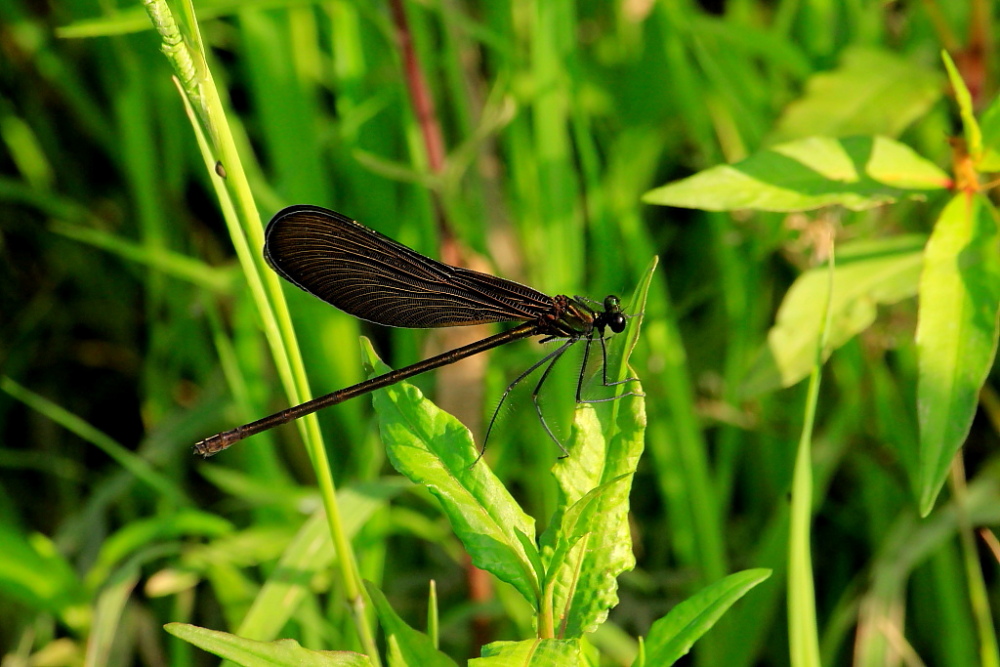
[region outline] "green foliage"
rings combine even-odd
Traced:
[[[925,190],[946,188],[950,183],[948,175],[904,145],[882,137],[851,137],[840,139],[819,136],[811,137],[780,145],[756,154],[737,164],[713,167],[681,181],[652,190],[643,198],[647,203],[719,211],[746,209],[781,212],[803,211],[837,204],[853,210],[862,210],[892,203],[905,196],[918,197]]]
[[[205,651],[239,664],[669,664],[688,652],[698,665],[887,664],[997,665],[995,560],[977,542],[999,523],[995,363],[998,312],[997,212],[985,189],[1000,166],[1000,107],[995,88],[996,53],[978,3],[766,2],[686,3],[598,2],[402,2],[403,32],[392,2],[260,3],[230,0],[34,4],[15,0],[2,6],[4,91],[0,112],[0,650],[10,664],[202,664]],[[627,331],[608,342],[608,380],[641,380],[605,389],[594,347],[583,396],[600,399],[631,390],[645,394],[579,406],[573,400],[581,357],[563,359],[540,392],[543,414],[570,456],[561,460],[532,408],[532,377],[507,400],[481,460],[483,425],[507,384],[548,349],[527,341],[393,388],[337,407],[299,425],[256,436],[207,462],[190,455],[195,440],[363,379],[355,342],[362,332],[396,368],[464,343],[460,331],[377,331],[282,283],[260,258],[262,225],[282,205],[329,205],[427,254],[522,281],[550,294],[634,294]],[[428,120],[440,125],[440,162]]]
[[[363,667],[373,664],[365,655],[344,651],[315,651],[304,648],[295,640],[287,639],[266,643],[238,637],[220,632],[178,623],[170,623],[164,627],[170,633],[217,655],[249,667],[270,667],[282,665],[298,665],[304,667]]]
[[[916,334],[917,348],[921,363],[918,390],[918,412],[921,430],[920,503],[921,513],[925,515],[930,511],[951,467],[953,459],[968,435],[978,402],[978,395],[992,366],[996,354],[1000,303],[1000,259],[998,248],[997,212],[988,200],[978,194],[960,193],[944,208],[925,249],[920,289],[920,313]]]
[[[784,386],[791,386],[806,377],[813,367],[816,348],[820,344],[821,324],[828,299],[832,301],[829,339],[825,351],[825,357],[876,323],[879,306],[891,305],[917,294],[926,237],[914,235],[889,238],[847,242],[838,248],[837,264],[833,270],[832,295],[828,268],[824,267],[807,270],[791,286],[778,310],[775,323],[768,333],[768,339],[746,377],[743,387],[745,395],[753,396]]]
[[[744,595],[747,591],[768,578],[770,574],[767,570],[750,570],[731,575],[711,585],[674,607],[669,614],[653,623],[646,640],[643,661],[635,663],[635,667],[646,665],[670,665],[689,652],[695,641],[711,628],[727,609]]]

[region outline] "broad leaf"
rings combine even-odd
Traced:
[[[985,197],[978,194],[960,193],[953,198],[938,220],[926,248],[920,284],[920,305],[917,334],[919,368],[918,389],[918,417],[920,429],[920,509],[924,516],[930,511],[947,475],[951,461],[968,434],[978,403],[978,394],[992,366],[997,346],[998,309],[1000,305],[1000,265],[996,211]]]
[[[583,657],[579,641],[573,640],[538,639],[515,642],[494,642],[483,647],[482,657],[469,661],[469,667],[558,667],[582,665],[587,664]]]
[[[456,534],[463,543],[474,564],[514,586],[532,605],[537,607],[540,588],[532,562],[518,533],[531,537],[535,535],[534,519],[525,514],[507,490],[479,456],[470,432],[456,419],[427,400],[418,389],[406,383],[400,383],[374,393],[373,399],[388,456],[395,469],[415,483],[424,484],[439,500]],[[362,351],[378,373],[387,371],[366,340]]]
[[[878,306],[895,303],[916,294],[923,254],[924,236],[905,236],[886,239],[849,243],[838,249],[831,308],[830,332],[826,356],[875,322]],[[775,324],[769,332],[766,345],[758,354],[741,388],[743,396],[752,396],[781,387],[791,386],[806,376],[812,368],[829,287],[828,268],[820,267],[806,272],[793,283],[778,311]]]
[[[815,136],[772,147],[733,165],[716,166],[684,179],[650,191],[642,199],[647,203],[716,211],[747,209],[784,212],[808,210],[830,205],[841,205],[853,210],[862,210],[892,202],[904,197],[919,197],[926,191],[949,187],[951,179],[936,166],[918,155],[905,145],[883,137],[853,137],[841,139]]]
[[[787,106],[771,139],[779,142],[817,135],[831,136],[874,135],[897,136],[916,119],[923,117],[944,92],[944,82],[939,72],[929,67],[887,51],[868,47],[846,48],[839,67],[833,71],[816,73],[807,82],[804,96]]]
[[[542,539],[548,571],[546,585],[551,588],[557,636],[571,639],[592,630],[606,618],[609,609],[617,604],[617,575],[635,566],[627,517],[632,478],[644,446],[645,412],[642,396],[627,396],[615,401],[583,405],[578,408],[569,445],[569,456],[558,461],[553,469],[560,491],[559,509]],[[612,345],[608,355],[608,377],[612,380],[630,375],[626,358],[635,345],[640,331],[641,317],[637,316],[629,323],[628,336],[623,346]],[[629,313],[642,313],[656,261],[650,265],[627,308]],[[641,384],[634,381],[618,386],[618,390],[641,393]]]
[[[632,568],[635,563],[627,522],[632,475],[628,473],[594,489],[565,511],[561,518],[559,540],[551,558],[549,578],[553,591],[553,612],[558,624],[555,629],[557,637],[575,638],[592,631],[606,618],[609,609],[617,604],[617,575]]]

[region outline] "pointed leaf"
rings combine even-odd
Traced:
[[[414,629],[403,621],[391,607],[383,594],[373,583],[365,581],[365,586],[377,612],[389,646],[389,667],[400,666],[455,667],[456,663],[449,657],[437,649],[429,636]]]
[[[732,605],[750,590],[770,576],[771,570],[755,569],[733,574],[707,587],[675,607],[665,616],[654,623],[645,642],[644,658],[646,664],[667,667],[689,652],[695,641],[705,634]]]
[[[971,157],[977,161],[982,157],[983,137],[974,112],[972,96],[953,61],[947,51],[942,51],[942,56],[959,110],[962,121],[964,135],[966,142],[966,149]]]
[[[996,211],[985,197],[978,194],[959,193],[949,204],[939,218],[926,248],[920,284],[920,305],[917,330],[917,343],[919,366],[918,391],[918,417],[920,429],[920,509],[924,516],[930,511],[947,475],[951,461],[968,434],[977,406],[979,392],[992,366],[997,344],[998,309],[1000,305],[1000,267]]]
[[[483,657],[469,661],[469,667],[565,667],[571,665],[582,665],[586,664],[582,654],[579,640],[538,639],[515,642],[494,642],[483,647]]]
[[[952,181],[938,167],[918,155],[905,145],[883,137],[859,137],[846,138],[812,137],[780,145],[754,155],[736,164],[716,166],[687,178],[650,191],[642,199],[647,203],[716,211],[747,209],[786,212],[808,210],[836,204],[855,210],[863,210],[891,202],[904,197],[919,197],[923,191],[948,187]]]
[[[558,461],[552,469],[560,489],[559,508],[543,538],[549,575],[546,584],[554,592],[552,605],[557,621],[556,636],[572,638],[593,630],[606,618],[609,609],[617,603],[617,575],[635,566],[630,533],[627,519],[632,478],[644,447],[645,411],[642,396],[626,396],[616,401],[582,405],[578,408],[569,445],[569,456]],[[627,357],[635,345],[641,329],[641,316],[635,316],[629,324],[628,338],[622,346],[612,345],[608,353],[608,379],[627,377]],[[645,274],[628,306],[628,313],[642,313],[655,265],[655,260]],[[642,388],[637,380],[618,387],[641,394]]]
[[[169,623],[163,627],[167,632],[220,657],[225,658],[245,667],[270,667],[294,665],[298,667],[367,667],[371,665],[369,658],[362,654],[346,651],[316,651],[304,648],[294,640],[288,639],[266,642],[246,639],[230,634],[181,623]]]
[[[779,142],[816,135],[832,136],[873,135],[897,136],[914,121],[923,116],[943,94],[944,82],[939,72],[912,60],[885,50],[866,47],[853,47],[845,50],[839,67],[833,71],[817,73],[808,80],[804,97],[788,105],[771,140]]]
[[[631,488],[632,474],[626,474],[600,486],[588,493],[564,513],[560,526],[561,538],[553,554],[550,569],[551,584],[554,588],[553,603],[554,615],[559,624],[556,628],[557,637],[575,638],[592,631],[606,618],[608,611],[617,604],[617,576],[622,572],[633,568],[635,563],[631,542],[627,534],[628,495]]]
[[[536,608],[540,588],[531,559],[526,553],[518,532],[530,537],[536,535],[534,520],[526,514],[479,456],[469,431],[457,420],[426,399],[418,389],[406,383],[400,383],[374,393],[373,399],[388,456],[395,469],[416,483],[423,484],[438,498],[456,534],[465,546],[474,564],[513,586]],[[363,349],[366,358],[378,373],[387,371],[366,339]]]
[[[838,262],[834,272],[834,293],[831,305],[830,332],[826,356],[872,324],[876,318],[878,306],[895,303],[916,294],[923,254],[924,236],[909,236],[850,243],[838,250]],[[766,345],[759,353],[741,388],[743,396],[752,396],[781,387],[791,386],[808,375],[814,362],[829,283],[826,267],[819,267],[806,272],[793,283],[778,311],[775,324],[769,332]]]

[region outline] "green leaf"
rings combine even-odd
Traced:
[[[280,560],[257,595],[237,631],[240,636],[258,639],[274,639],[298,608],[300,603],[312,592],[311,586],[314,576],[328,569],[336,557],[325,512],[319,508],[304,524],[289,543]],[[409,483],[396,476],[371,483],[342,488],[337,493],[337,500],[344,522],[343,529],[348,538],[353,538],[373,513],[382,507]]]
[[[953,198],[938,220],[926,248],[920,284],[920,304],[916,337],[919,363],[918,390],[918,417],[920,429],[920,508],[923,516],[930,511],[947,475],[951,461],[968,434],[977,405],[979,392],[992,366],[997,344],[998,308],[1000,304],[1000,267],[996,211],[984,196],[961,192]]]
[[[831,305],[830,335],[824,358],[875,322],[878,306],[895,303],[917,293],[925,239],[917,235],[848,243],[838,250],[838,262],[834,272],[834,293]],[[812,367],[819,339],[829,283],[826,267],[818,267],[803,274],[793,283],[778,311],[775,324],[769,332],[767,343],[758,354],[741,388],[742,396],[752,396],[781,387],[791,386],[808,375]]]
[[[874,135],[897,136],[915,120],[924,115],[943,94],[943,79],[937,71],[884,50],[867,47],[853,47],[845,50],[839,67],[833,71],[817,73],[810,78],[803,97],[787,106],[770,141],[775,143],[817,135],[829,136]]]
[[[586,664],[578,640],[537,639],[514,642],[494,642],[483,647],[482,657],[469,661],[469,667],[560,667],[581,665]]]
[[[93,623],[88,639],[87,657],[90,664],[109,664],[115,639],[120,633],[123,615],[142,572],[138,563],[130,562],[112,576],[103,585],[96,601]]]
[[[106,579],[117,564],[141,549],[147,548],[151,543],[173,540],[183,537],[190,539],[198,536],[215,538],[233,533],[234,528],[232,524],[216,515],[189,508],[184,508],[146,519],[132,521],[105,540],[94,564],[87,575],[88,582],[96,587]]]
[[[707,587],[675,607],[665,616],[654,623],[645,642],[645,664],[667,667],[689,652],[694,643],[711,628],[730,607],[750,590],[770,576],[771,571],[766,569],[753,569],[733,574]]]
[[[169,623],[164,626],[165,630],[171,634],[220,657],[225,658],[245,667],[265,667],[284,666],[307,667],[367,667],[372,664],[368,657],[362,654],[346,651],[316,651],[303,648],[296,640],[289,639],[267,642],[246,639],[230,634],[181,623]]]
[[[412,628],[401,619],[391,607],[383,594],[373,583],[365,581],[366,588],[371,598],[386,636],[386,640],[389,647],[389,667],[400,666],[454,667],[456,663],[449,657],[437,649],[429,636]]]
[[[594,489],[566,510],[560,521],[558,542],[551,559],[548,585],[553,586],[553,614],[560,621],[555,633],[562,638],[576,638],[587,632],[592,632],[607,616],[608,611],[617,604],[617,577],[621,572],[632,569],[635,563],[627,522],[632,475],[628,473]]]
[[[56,221],[50,224],[50,230],[56,233],[106,251],[123,259],[141,264],[160,271],[164,274],[180,280],[184,280],[204,289],[227,294],[233,292],[235,274],[233,270],[213,268],[202,262],[157,246],[142,245],[113,234],[100,230],[62,222]]]
[[[517,532],[530,537],[536,535],[534,520],[524,512],[478,454],[470,432],[457,420],[426,399],[418,389],[406,383],[399,383],[374,393],[373,399],[388,456],[395,469],[415,483],[424,484],[439,500],[456,534],[465,546],[474,564],[512,585],[537,609],[540,588],[532,562]],[[366,339],[362,352],[378,374],[388,369],[378,358]]]
[[[619,400],[600,403],[582,404],[578,407],[568,448],[570,456],[558,460],[552,469],[562,493],[560,508],[564,509],[576,502],[592,489],[622,475],[634,472],[643,449],[643,438],[646,420],[642,396],[632,396]],[[646,270],[624,310],[631,315],[623,344],[617,336],[608,345],[608,379],[613,382],[636,375],[628,365],[628,359],[638,342],[648,291],[658,261],[655,257]],[[630,391],[641,394],[643,389],[637,380],[617,387],[619,393]]]
[[[784,212],[808,210],[835,204],[854,210],[862,210],[889,203],[905,197],[917,198],[925,191],[949,187],[951,180],[943,171],[902,144],[884,137],[852,137],[841,139],[816,136],[776,146],[754,155],[736,164],[716,166],[687,178],[650,191],[642,199],[647,203],[716,211],[747,209]]]
[[[38,534],[29,538],[11,526],[0,523],[0,586],[0,593],[36,611],[57,614],[70,627],[80,632],[90,625],[90,614],[86,589],[77,577],[71,564],[65,560],[48,538]]]
[[[991,104],[983,113],[979,121],[982,133],[983,145],[983,153],[980,160],[975,167],[981,172],[991,172],[1000,171],[1000,96],[994,98]]]
[[[954,63],[947,51],[942,51],[942,56],[959,110],[962,121],[964,134],[966,142],[966,150],[976,163],[981,158],[983,147],[982,134],[974,112],[972,96]]]
[[[546,545],[547,585],[553,592],[552,610],[560,625],[555,630],[557,636],[573,638],[594,630],[606,617],[609,609],[617,604],[617,576],[635,565],[628,522],[629,494],[634,473],[643,449],[646,418],[643,397],[626,395],[619,400],[578,406],[568,448],[569,456],[557,461],[553,469],[560,491],[559,508],[541,542]],[[626,343],[612,345],[608,352],[608,380],[633,375],[627,365],[627,359],[638,339],[641,328],[641,315],[630,320]],[[643,313],[656,262],[654,258],[626,308],[629,313]],[[643,392],[640,383],[633,381],[617,387],[619,391]]]

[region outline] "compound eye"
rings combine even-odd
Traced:
[[[608,319],[608,327],[615,333],[621,333],[626,327],[626,317],[620,313],[613,313]]]
[[[605,298],[603,305],[605,312],[618,312],[620,308],[620,301],[618,297],[614,295],[610,295]]]

